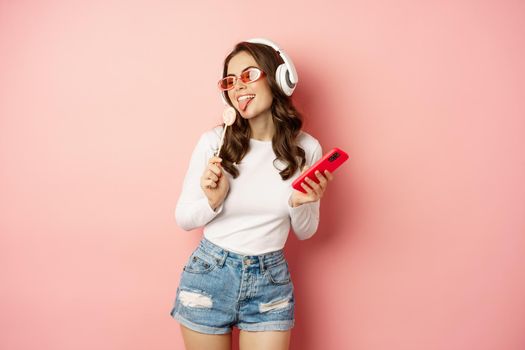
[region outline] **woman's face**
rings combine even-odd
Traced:
[[[229,90],[227,93],[233,105],[239,112],[243,118],[250,119],[258,116],[270,110],[272,104],[273,98],[271,90],[265,76],[251,83],[245,83],[238,79],[236,81],[233,89]],[[252,56],[248,52],[241,51],[230,59],[227,70],[227,75],[234,75],[238,77],[246,69],[250,67],[255,67],[260,68]]]

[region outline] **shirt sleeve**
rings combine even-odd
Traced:
[[[320,200],[316,201],[300,205],[296,207],[291,207],[289,203],[288,205],[291,221],[291,227],[298,239],[303,240],[307,239],[313,236],[317,230],[319,222],[320,210]],[[310,161],[308,164],[310,167],[322,157],[322,146],[318,143],[314,150]]]
[[[184,179],[182,190],[175,209],[175,218],[177,225],[184,230],[189,231],[205,225],[218,215],[223,210],[223,203],[214,211],[210,206],[207,198],[200,186],[200,179],[207,165],[208,161],[213,155],[213,146],[206,134],[203,134],[199,140],[192,153],[189,166]]]

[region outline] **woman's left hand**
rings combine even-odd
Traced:
[[[324,170],[324,176],[320,171],[316,171],[315,174],[319,181],[319,185],[308,177],[301,183],[301,187],[307,192],[305,193],[301,192],[294,189],[290,198],[290,204],[293,208],[303,204],[316,201],[321,199],[327,187],[329,181],[333,181],[333,176],[328,170]],[[303,169],[303,173],[309,168]]]

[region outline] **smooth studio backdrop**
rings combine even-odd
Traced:
[[[295,61],[301,79],[293,99],[305,117],[305,129],[320,140],[325,151],[336,146],[345,149],[353,158],[337,172],[321,204],[321,227],[311,240],[300,242],[291,234],[286,250],[295,284],[297,321],[291,342],[294,350],[341,349],[364,350],[520,350],[525,348],[525,120],[525,4],[521,1],[293,1],[99,1],[4,1],[0,1],[0,348],[4,350],[105,350],[182,349],[179,325],[169,316],[183,264],[202,236],[200,231],[184,232],[176,226],[173,213],[193,147],[202,133],[220,123],[222,107],[216,87],[223,59],[238,40],[265,36],[279,43]]]

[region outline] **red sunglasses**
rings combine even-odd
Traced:
[[[218,85],[220,90],[225,91],[233,89],[236,83],[237,79],[240,79],[244,83],[249,84],[247,83],[252,83],[256,81],[265,75],[263,71],[258,68],[254,67],[250,67],[241,73],[239,77],[233,75],[227,76],[219,80]]]

